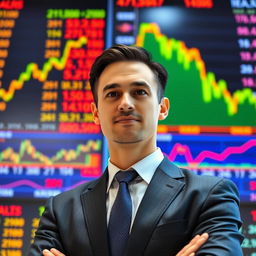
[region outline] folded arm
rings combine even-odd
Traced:
[[[208,238],[208,234],[207,233],[203,233],[205,234],[195,236],[177,255],[175,256],[194,256],[197,250],[206,242]],[[58,250],[54,248],[49,249],[51,250],[46,249],[42,251],[42,255],[45,256],[65,256],[63,253]]]
[[[195,229],[193,236],[206,232],[209,234],[209,238],[205,244],[199,249],[196,255],[199,256],[203,256],[207,255],[216,256],[222,255],[223,256],[232,256],[234,255],[239,256],[243,256],[241,245],[243,239],[243,235],[239,231],[241,224],[240,214],[239,209],[239,197],[237,189],[234,183],[229,180],[222,180],[216,184],[209,193],[206,200],[201,209],[201,213],[198,219],[198,224]]]

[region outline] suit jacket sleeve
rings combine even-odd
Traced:
[[[243,255],[241,247],[241,243],[243,239],[243,235],[239,231],[241,224],[239,208],[239,197],[237,189],[234,183],[229,180],[221,179],[209,192],[204,203],[201,207],[197,225],[194,231],[193,236],[207,232],[209,233],[209,239],[200,249],[196,254],[198,256],[204,256],[208,255],[215,256],[241,256]]]
[[[53,209],[53,202],[54,198],[49,198],[46,204],[45,210],[42,217],[41,218],[38,230],[36,232],[34,240],[34,243],[32,244],[28,254],[28,256],[37,256],[42,255],[42,251],[45,249],[55,248],[59,250],[64,253],[65,253],[64,249],[62,245],[56,221]]]

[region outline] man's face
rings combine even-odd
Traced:
[[[129,61],[122,61],[120,62],[116,62],[106,67],[99,78],[97,87],[98,103],[97,108],[94,102],[92,105],[92,110],[95,123],[100,124],[103,132],[109,143],[115,143],[126,144],[137,143],[143,141],[148,142],[156,140],[157,125],[158,119],[163,119],[167,116],[169,104],[167,99],[162,100],[161,105],[158,101],[157,92],[157,82],[153,73],[148,66],[141,62]]]

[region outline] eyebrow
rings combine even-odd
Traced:
[[[151,86],[147,83],[144,81],[135,81],[133,82],[129,85],[136,87],[145,87],[149,89],[150,90],[151,90]],[[103,89],[103,92],[107,92],[106,91],[111,89],[120,88],[121,86],[121,85],[117,83],[114,83],[106,85]]]

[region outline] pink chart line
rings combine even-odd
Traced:
[[[60,188],[46,187],[38,184],[29,180],[20,180],[8,184],[2,185],[0,185],[0,189],[7,189],[14,188],[22,186],[27,186],[31,187],[35,189],[64,189],[66,191],[74,188],[88,181],[82,181],[75,184],[69,187]]]
[[[187,145],[183,145],[179,143],[176,143],[173,148],[169,155],[167,155],[170,160],[173,161],[176,159],[177,155],[184,155],[187,162],[193,164],[199,164],[205,160],[207,158],[209,158],[218,161],[222,161],[226,159],[229,156],[233,154],[241,154],[245,152],[256,145],[256,140],[250,140],[243,144],[243,145],[235,147],[229,147],[225,149],[222,153],[217,153],[209,151],[205,151],[201,152],[194,160],[190,150],[190,149]]]
[[[42,189],[45,187],[43,186],[42,186],[36,183],[29,180],[18,180],[20,181],[16,181],[5,185],[0,185],[0,188],[5,188],[5,189],[18,187],[21,186],[29,186],[36,189]]]

